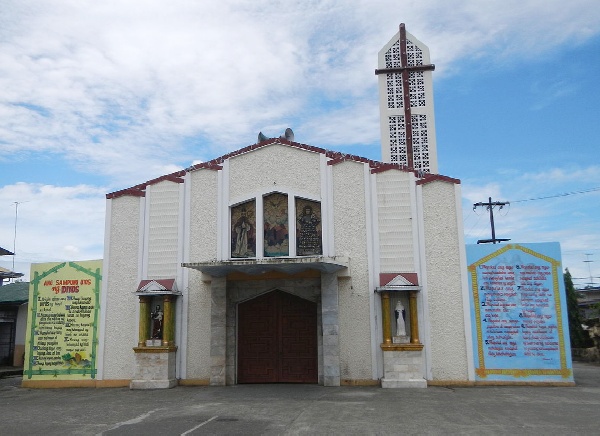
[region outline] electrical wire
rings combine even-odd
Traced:
[[[562,197],[567,196],[580,194],[592,192],[596,191],[600,191],[600,187],[594,187],[596,188],[592,188],[584,190],[570,192],[559,194],[548,196],[534,198],[518,200],[510,201],[510,203],[516,203],[529,201],[542,200],[546,199]]]

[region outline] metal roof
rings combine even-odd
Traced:
[[[10,284],[0,286],[0,304],[20,304],[28,302],[29,296],[29,282],[17,282]]]

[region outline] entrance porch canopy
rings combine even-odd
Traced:
[[[306,270],[317,270],[323,273],[333,273],[345,269],[349,267],[349,259],[346,257],[341,257],[307,256],[309,257],[287,258],[277,258],[241,259],[221,261],[216,261],[189,263],[182,263],[182,267],[194,269],[214,277],[224,277],[231,273],[236,272],[251,275],[258,275],[273,271],[282,272],[288,274],[294,274],[302,272]]]

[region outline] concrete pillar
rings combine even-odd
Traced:
[[[163,300],[163,331],[162,346],[169,346],[174,344],[174,330],[173,307],[172,302],[173,298],[172,295],[164,295]]]
[[[390,297],[389,292],[385,291],[381,293],[382,305],[382,320],[383,342],[385,344],[392,344],[392,335],[390,313]]]
[[[323,341],[323,382],[324,386],[340,386],[340,362],[339,339],[339,323],[338,318],[339,314],[338,303],[338,285],[337,274],[329,274],[321,273],[321,299],[322,319]]]
[[[140,309],[139,314],[139,330],[138,347],[146,347],[146,341],[149,337],[150,325],[150,307],[151,297],[147,296],[139,296]]]
[[[210,385],[217,386],[224,386],[226,383],[226,289],[227,279],[224,277],[213,277],[211,283],[211,335],[210,348],[211,364]]]
[[[410,323],[410,344],[420,344],[418,325],[417,297],[417,293],[414,291],[409,291],[409,301]]]

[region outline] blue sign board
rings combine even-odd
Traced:
[[[559,243],[512,243],[499,245],[493,244],[467,246],[472,333],[474,347],[475,375],[477,381],[536,382],[573,382],[573,377],[568,326],[568,317]]]

